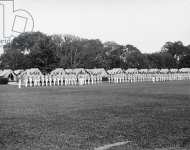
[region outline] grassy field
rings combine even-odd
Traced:
[[[190,81],[179,81],[181,82],[151,83],[121,84],[108,84],[91,86],[77,87],[26,88],[18,89],[17,87],[9,85],[0,85],[0,150],[90,150],[103,145],[118,142],[129,140],[138,145],[138,148],[143,149],[178,147],[190,149]],[[125,149],[117,147],[116,149]]]

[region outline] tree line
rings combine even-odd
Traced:
[[[3,69],[9,68],[14,70],[17,69],[38,68],[44,72],[49,72],[54,69],[59,67],[64,68],[103,68],[107,69],[116,68],[121,68],[125,69],[130,68],[137,68],[141,69],[146,68],[179,68],[190,67],[190,45],[185,46],[181,41],[171,42],[166,42],[161,48],[159,52],[152,53],[148,54],[142,53],[138,48],[134,46],[129,44],[125,45],[121,45],[117,43],[111,41],[103,43],[98,39],[86,39],[71,35],[47,35],[43,33],[39,32],[31,32],[29,33],[23,33],[16,37],[9,43],[4,46],[4,52],[0,58],[0,68]]]

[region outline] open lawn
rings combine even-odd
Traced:
[[[125,141],[129,140],[138,145],[138,149],[150,149],[157,148],[178,147],[190,149],[190,81],[176,81],[177,82],[154,83],[116,84],[108,84],[78,87],[58,87],[36,88],[24,88],[20,89],[11,85],[0,85],[0,150],[86,150],[112,143]],[[118,147],[117,149],[127,149]]]

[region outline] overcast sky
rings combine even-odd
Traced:
[[[61,33],[65,34],[65,33],[77,35],[86,38],[97,38],[104,42],[107,41],[114,41],[121,44],[133,44],[143,52],[152,52],[159,51],[163,44],[167,41],[176,41],[180,40],[184,42],[184,44],[190,44],[190,0],[15,0],[15,8],[22,8],[30,11],[34,18],[35,22],[35,31],[40,31],[48,34]]]

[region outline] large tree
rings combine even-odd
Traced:
[[[72,35],[53,35],[49,36],[40,32],[33,32],[29,33],[24,33],[14,38],[12,42],[4,46],[4,54],[0,58],[0,68],[20,69],[33,68],[35,67],[40,69],[45,72],[48,72],[55,68],[59,67],[64,68],[77,68],[81,67],[86,68],[103,68],[107,69],[116,68],[161,68],[190,67],[190,45],[184,46],[182,42],[166,42],[162,48],[160,52],[149,54],[143,54],[138,48],[133,45],[121,45],[114,42],[110,41],[103,43],[97,39],[85,39]]]
[[[24,33],[19,35],[18,37],[14,38],[12,42],[4,46],[5,51],[1,58],[2,63],[4,67],[14,69],[21,69],[32,68],[36,67],[41,69],[45,71],[49,71],[57,65],[57,61],[58,61],[54,52],[55,46],[54,42],[52,41],[50,37],[42,33],[38,32],[34,32],[30,33]]]
[[[161,53],[168,53],[172,55],[175,60],[178,67],[190,67],[190,64],[188,60],[190,54],[190,50],[189,46],[185,46],[181,41],[176,41],[178,42],[166,42],[162,48]]]

